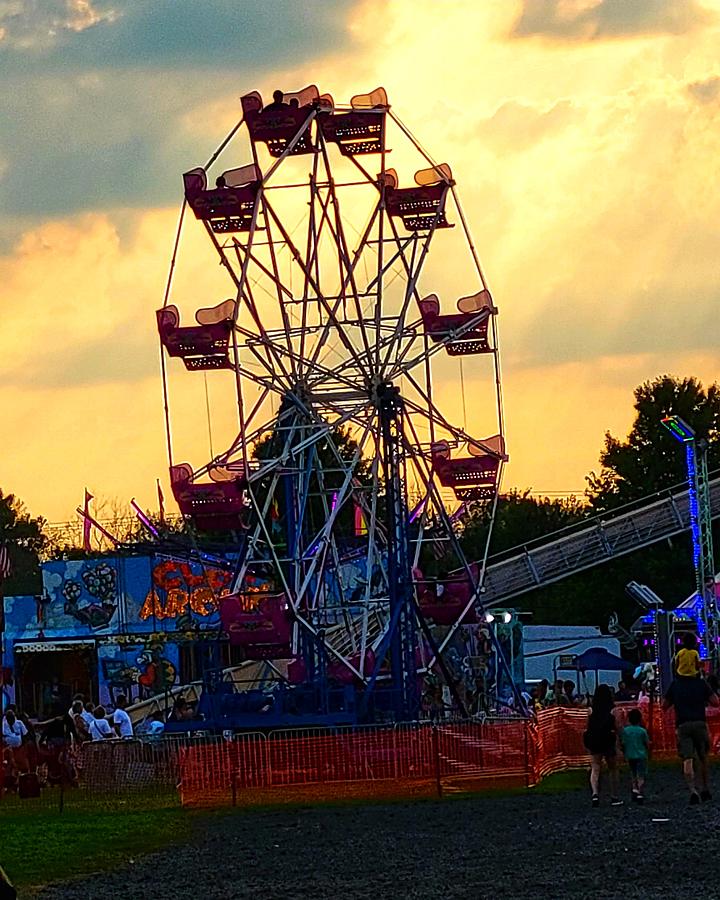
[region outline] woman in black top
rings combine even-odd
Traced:
[[[40,753],[48,768],[48,781],[52,784],[75,783],[76,777],[70,754],[72,741],[77,739],[77,733],[73,722],[69,715],[57,706],[54,710],[54,718],[44,723],[38,723],[44,729],[39,740]]]
[[[592,700],[587,729],[584,734],[584,743],[591,755],[591,769],[590,780],[593,807],[599,806],[599,784],[603,758],[607,763],[610,779],[612,805],[621,805],[622,801],[618,797],[619,780],[616,761],[617,735],[616,723],[613,713],[614,702],[609,685],[599,684],[596,689]]]

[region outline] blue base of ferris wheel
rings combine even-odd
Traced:
[[[364,694],[351,685],[318,689],[318,685],[307,684],[288,687],[277,687],[271,691],[253,690],[238,692],[226,691],[204,692],[199,701],[195,717],[186,721],[167,723],[165,733],[211,732],[218,734],[227,731],[263,731],[281,728],[321,728],[407,721],[397,714],[398,692],[390,687],[381,687],[374,691],[371,703],[361,703]]]
[[[201,730],[220,732],[229,730],[242,731],[257,729],[319,727],[358,724],[358,708],[356,690],[351,685],[321,689],[312,684],[288,687],[279,685],[272,690],[251,690],[239,692],[219,690],[212,693],[204,692],[199,702],[196,717],[187,721],[169,724],[166,730],[174,733]]]

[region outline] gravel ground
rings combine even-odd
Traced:
[[[262,900],[405,898],[428,900],[452,898],[531,900],[573,898],[588,900],[653,900],[657,898],[720,898],[720,858],[717,835],[720,824],[720,799],[689,808],[678,770],[652,774],[646,804],[612,808],[605,796],[600,809],[591,809],[588,791],[574,790],[552,795],[533,793],[503,797],[481,796],[414,803],[236,812],[199,820],[193,844],[153,854],[114,872],[46,888],[38,895],[45,900],[138,900],[142,898],[213,900],[250,897]]]

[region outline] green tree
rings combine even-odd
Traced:
[[[698,379],[691,377],[683,379],[662,375],[637,387],[634,392],[635,419],[626,440],[621,440],[607,433],[600,457],[601,469],[587,476],[590,513],[602,513],[687,481],[685,454],[680,444],[661,424],[661,418],[677,414],[693,427],[698,437],[709,441],[708,464],[711,471],[720,467],[720,386],[713,384],[706,390]],[[631,579],[647,584],[670,606],[676,606],[693,591],[694,581],[690,535],[684,534],[580,573],[548,587],[528,594],[522,601],[524,608],[532,610],[535,623],[564,623],[605,625],[610,612],[617,611],[626,627],[639,615],[639,609],[625,594],[624,587]]]
[[[685,457],[678,442],[661,424],[662,417],[677,414],[693,427],[698,437],[710,441],[708,464],[711,470],[720,467],[720,388],[715,382],[705,391],[700,381],[692,377],[681,379],[665,374],[637,387],[634,392],[636,417],[628,437],[623,441],[606,432],[605,446],[600,456],[600,473],[591,472],[587,478],[589,503],[597,512],[611,509],[682,482],[687,479]]]
[[[564,498],[532,497],[529,490],[523,491],[514,490],[499,498],[489,553],[496,554],[527,543],[580,521],[587,513],[586,504],[574,497]],[[460,542],[464,552],[470,560],[482,557],[490,521],[490,510],[484,505],[471,510],[465,521]]]
[[[327,518],[332,499],[331,494],[341,487],[357,452],[358,445],[348,429],[338,428],[314,443],[307,452],[312,454],[311,470],[308,488],[308,502],[306,518],[314,532],[320,529]],[[261,461],[277,458],[284,452],[286,422],[292,422],[292,411],[289,407],[286,413],[281,410],[276,428],[258,441],[254,448],[253,457]],[[270,518],[278,531],[282,533],[286,515],[286,497],[285,486],[281,477],[274,491],[273,506],[275,511],[270,513]],[[356,488],[368,492],[372,484],[370,460],[361,455],[355,464],[353,478]],[[352,502],[347,502],[337,516],[337,533],[347,536],[354,535],[354,508]],[[256,495],[262,500],[270,489],[273,475],[269,475],[256,490]]]
[[[42,593],[42,582],[40,568],[40,557],[48,543],[44,530],[46,523],[44,519],[30,516],[21,501],[11,494],[4,494],[0,489],[0,545],[7,546],[10,563],[10,574],[0,585],[1,593],[6,596]]]

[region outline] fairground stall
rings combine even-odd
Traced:
[[[43,595],[5,597],[5,647],[3,661],[4,703],[15,702],[29,713],[46,718],[59,702],[67,707],[75,693],[85,694],[104,705],[114,707],[117,695],[124,694],[133,702],[168,691],[175,685],[193,681],[202,667],[203,648],[211,641],[226,666],[234,662],[231,648],[217,636],[219,620],[216,599],[232,576],[227,570],[198,562],[183,562],[160,556],[105,556],[81,560],[47,562],[42,565]]]

